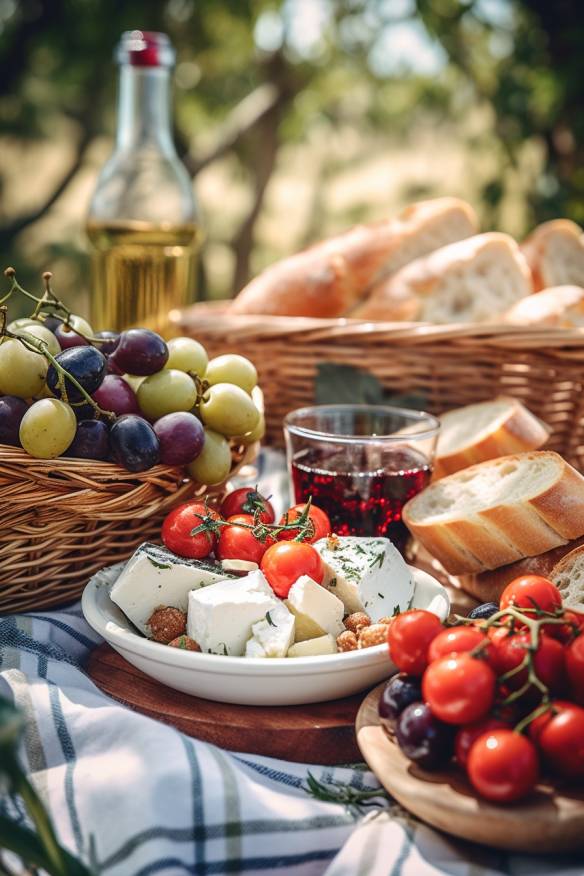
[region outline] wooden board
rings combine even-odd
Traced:
[[[462,771],[455,767],[443,772],[425,772],[408,760],[380,725],[377,708],[383,683],[367,694],[359,711],[356,724],[358,745],[365,759],[386,790],[406,809],[425,822],[455,836],[500,849],[534,853],[565,853],[584,849],[584,792],[582,788],[555,790],[550,786],[540,785],[529,800],[511,805],[496,806],[478,798]]]
[[[297,762],[332,765],[362,761],[355,737],[355,720],[363,695],[317,704],[282,707],[241,706],[214,702],[175,691],[150,678],[125,660],[107,644],[102,644],[91,653],[87,666],[88,674],[100,689],[115,699],[136,711],[175,727],[188,735],[229,750],[275,757]]]

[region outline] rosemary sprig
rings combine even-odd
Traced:
[[[326,784],[317,780],[311,772],[307,770],[307,787],[303,787],[304,791],[312,797],[323,802],[331,802],[343,805],[347,807],[361,807],[370,805],[366,802],[377,797],[389,800],[389,796],[383,788],[373,789],[360,789],[338,782],[331,782]]]

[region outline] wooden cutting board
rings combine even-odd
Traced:
[[[367,695],[358,713],[356,725],[358,745],[366,761],[384,787],[403,807],[428,824],[461,838],[501,849],[532,853],[564,853],[584,850],[584,788],[556,790],[549,785],[540,785],[529,799],[512,805],[497,806],[478,798],[462,771],[454,767],[442,772],[425,772],[411,762],[401,753],[398,745],[381,727],[377,709],[383,683]]]
[[[86,667],[89,675],[100,689],[131,709],[175,727],[188,735],[230,750],[279,758],[296,762],[334,765],[362,761],[355,735],[355,719],[364,694],[324,703],[282,707],[241,706],[210,701],[173,690],[152,679],[130,664],[107,644],[102,644],[91,653]]]

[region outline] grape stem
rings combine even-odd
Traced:
[[[309,515],[313,497],[309,496],[306,505],[299,517],[293,521],[288,521],[288,514],[286,514],[284,524],[272,524],[261,522],[260,517],[262,509],[257,508],[254,514],[254,523],[250,524],[242,522],[235,523],[213,517],[208,511],[203,515],[195,513],[195,517],[200,519],[201,523],[190,531],[192,536],[203,533],[219,534],[222,528],[228,526],[236,526],[249,529],[257,540],[263,543],[269,538],[277,538],[282,532],[294,530],[298,530],[298,534],[294,537],[293,541],[301,542],[313,537],[315,530],[314,524]]]

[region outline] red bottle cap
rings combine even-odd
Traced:
[[[124,32],[116,51],[116,59],[118,63],[144,67],[170,67],[174,65],[175,57],[175,52],[167,35],[163,33],[135,30]]]

